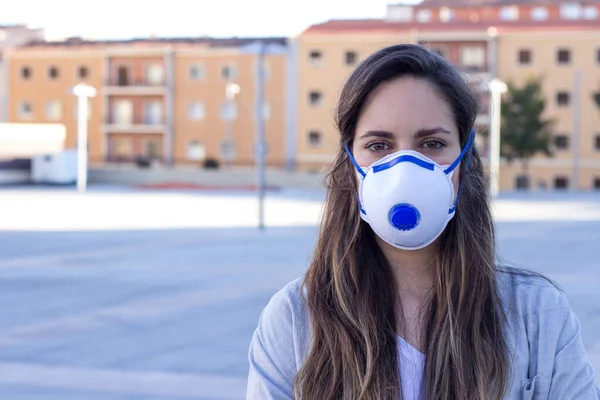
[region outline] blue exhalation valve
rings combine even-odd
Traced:
[[[389,212],[388,217],[390,224],[399,230],[404,231],[408,231],[413,229],[420,223],[421,216],[418,210],[413,206],[409,204],[404,203],[402,204],[398,204],[391,208]]]

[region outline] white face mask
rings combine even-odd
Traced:
[[[399,249],[414,250],[426,247],[438,238],[454,215],[459,200],[460,188],[455,200],[452,178],[455,169],[468,151],[467,166],[472,152],[472,144],[475,133],[472,131],[468,142],[457,159],[449,166],[442,166],[416,151],[401,151],[388,155],[377,161],[367,168],[360,167],[347,147],[346,151],[360,175],[360,181],[358,197],[361,218],[369,224],[373,230],[382,240]]]

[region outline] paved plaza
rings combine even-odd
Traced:
[[[316,226],[321,210],[323,194],[317,190],[270,193],[266,205],[266,231],[256,230],[258,204],[252,194],[143,191],[109,187],[92,187],[88,193],[79,194],[70,188],[2,188],[0,192],[0,399],[21,400],[109,400],[243,399],[245,394],[248,344],[260,313],[273,293],[290,280],[300,276],[306,268],[316,236]],[[582,336],[600,383],[600,214],[600,193],[568,194],[505,195],[493,206],[498,225],[500,255],[509,262],[545,273],[562,286],[582,324]]]

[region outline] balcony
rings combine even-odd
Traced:
[[[115,118],[106,118],[104,125],[104,130],[108,133],[140,134],[163,134],[166,129],[166,124],[162,121],[154,120],[146,118],[147,119],[136,119],[130,120]]]
[[[107,95],[166,95],[166,83],[161,84],[151,83],[144,80],[134,81],[121,81],[113,80],[105,83],[104,92]]]

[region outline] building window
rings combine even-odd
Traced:
[[[533,7],[531,11],[531,18],[534,20],[538,21],[547,20],[549,16],[549,12],[547,8],[545,7]]]
[[[322,65],[323,59],[323,55],[321,51],[317,50],[313,50],[309,52],[309,61],[310,65],[317,66],[318,66]]]
[[[567,106],[570,104],[570,94],[567,92],[563,91],[559,91],[556,95],[556,99],[557,105],[562,107]]]
[[[598,50],[597,48],[596,55],[596,61],[599,65],[600,63],[600,47]]]
[[[309,147],[313,148],[320,147],[322,143],[322,136],[321,132],[317,131],[310,131],[308,134],[308,141]]]
[[[593,20],[598,19],[598,8],[595,6],[590,5],[583,8],[583,18],[587,20]]]
[[[554,179],[554,188],[557,189],[568,189],[569,185],[569,180],[567,177],[563,177],[559,176]]]
[[[518,190],[528,190],[530,187],[530,180],[528,176],[526,175],[520,175],[516,177],[515,182],[515,188]]]
[[[582,14],[582,8],[581,4],[573,2],[566,2],[560,5],[560,15],[562,19],[569,20],[576,20],[581,18]]]
[[[161,160],[160,141],[156,139],[150,139],[145,141],[143,149],[144,156],[150,159],[151,160]]]
[[[199,64],[193,64],[189,66],[189,79],[192,80],[204,80],[206,76],[206,71],[204,66]]]
[[[347,51],[345,54],[345,63],[347,66],[351,66],[357,63],[357,53],[353,51]]]
[[[226,121],[233,121],[237,119],[237,107],[236,103],[230,101],[226,101],[222,104],[221,108],[221,112],[220,114],[222,119]]]
[[[309,104],[312,106],[318,106],[321,104],[322,100],[322,93],[318,91],[312,91],[310,92],[309,93]]]
[[[80,66],[78,69],[78,76],[80,79],[84,79],[88,78],[89,74],[88,68],[84,66]]]
[[[162,65],[155,63],[146,66],[146,84],[154,86],[159,86],[164,84],[164,69]]]
[[[597,134],[595,137],[595,149],[596,151],[600,151],[600,134]]]
[[[518,56],[518,60],[520,65],[530,65],[532,61],[532,54],[531,50],[525,49],[521,49],[523,50],[519,50]]]
[[[561,150],[567,150],[569,147],[569,137],[566,135],[558,135],[554,137],[554,145],[556,149]]]
[[[133,122],[133,105],[132,101],[128,100],[119,100],[114,103],[114,116],[115,120],[114,122],[118,125],[131,125]]]
[[[187,148],[187,156],[189,160],[200,161],[204,160],[206,156],[206,151],[204,143],[200,141],[196,140],[188,141]]]
[[[227,64],[229,65],[223,65],[221,68],[221,75],[222,79],[227,80],[233,80],[237,79],[237,68],[233,65]]]
[[[479,46],[466,46],[461,48],[461,61],[463,66],[468,68],[479,69],[483,68],[485,63],[485,51],[483,47]]]
[[[25,101],[20,103],[18,109],[18,113],[20,118],[23,119],[29,119],[33,117],[33,109],[31,103]]]
[[[518,19],[519,17],[519,10],[518,6],[505,6],[507,7],[502,7],[500,11],[500,16],[501,20],[508,21],[514,21]]]
[[[32,74],[30,67],[26,66],[25,66],[21,68],[21,78],[24,80],[28,80],[31,78]]]
[[[191,120],[201,120],[205,118],[205,107],[203,102],[199,101],[195,102],[193,102],[188,105],[188,118]]]
[[[52,80],[54,80],[58,78],[59,76],[59,70],[57,67],[53,66],[52,66],[48,68],[48,78]]]
[[[125,66],[119,66],[117,70],[117,82],[118,86],[128,86],[130,85],[129,78],[129,68]]]
[[[62,119],[62,106],[60,102],[61,101],[53,100],[55,101],[50,101],[46,103],[46,118],[51,121],[58,121]]]
[[[133,155],[133,141],[129,138],[113,138],[111,141],[112,152],[115,156],[119,158],[123,158],[127,159]]]
[[[600,177],[596,177],[594,180],[594,189],[596,190],[600,190]]]
[[[454,19],[454,11],[451,9],[447,7],[441,7],[439,13],[439,17],[441,22],[449,22]]]
[[[425,9],[423,9],[418,11],[416,18],[419,23],[426,23],[431,21],[432,20],[433,14],[431,10]]]
[[[557,52],[557,63],[560,65],[565,65],[570,63],[571,59],[571,51],[568,49],[559,49]]]
[[[145,103],[144,108],[144,123],[148,125],[158,125],[162,124],[162,102],[158,100],[150,101]]]

